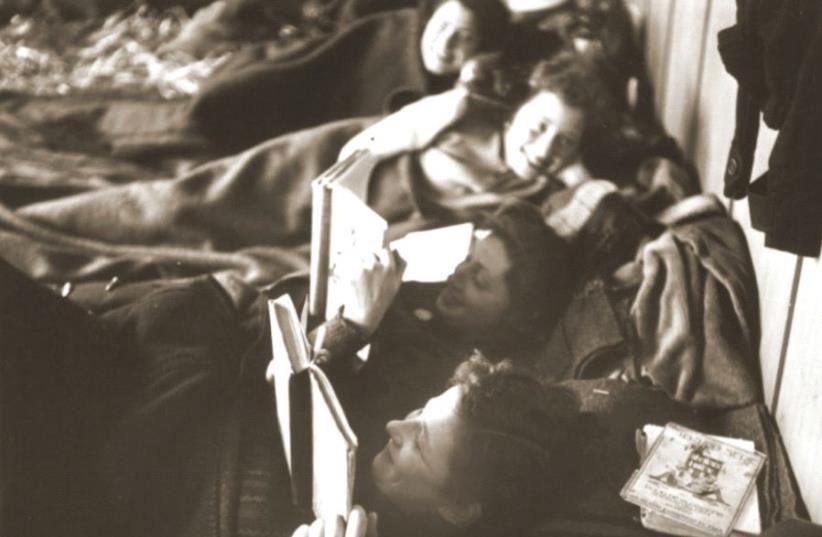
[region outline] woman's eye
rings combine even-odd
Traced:
[[[548,123],[544,122],[540,122],[540,123],[534,126],[529,129],[530,134],[534,137],[540,136],[547,131],[549,127]]]

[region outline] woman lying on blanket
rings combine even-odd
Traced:
[[[360,453],[375,453],[380,446],[368,443],[392,416],[408,412],[420,398],[431,397],[446,382],[457,363],[478,348],[491,360],[499,361],[506,357],[522,367],[539,365],[540,375],[547,380],[561,380],[568,371],[568,363],[551,361],[540,352],[568,302],[572,285],[568,250],[565,244],[546,227],[539,209],[524,202],[509,202],[479,225],[466,259],[458,265],[445,283],[401,282],[403,263],[392,254],[376,260],[352,281],[352,292],[341,315],[323,324],[326,368],[335,378],[339,396],[344,403],[352,402],[349,417],[355,429],[364,433]],[[354,354],[370,343],[369,359],[364,363]]]
[[[516,0],[507,4],[518,24],[509,31],[508,14],[499,0],[419,0],[407,0],[400,7],[417,4],[417,8],[398,9],[391,1],[351,1],[342,11],[358,14],[354,20],[329,36],[309,39],[308,46],[273,57],[266,53],[238,57],[198,93],[190,113],[195,125],[224,150],[240,150],[277,135],[344,118],[384,113],[427,94],[435,94],[452,86],[461,63],[475,52],[508,49],[514,58],[544,56],[558,49],[564,43],[601,49],[607,58],[606,67],[618,85],[641,72],[643,64],[634,44],[630,17],[621,0]],[[480,40],[457,38],[446,44],[441,38],[444,23],[453,28],[470,29]],[[209,48],[214,45],[207,28],[193,32],[195,41],[179,45]],[[231,27],[232,20],[215,22]],[[444,45],[448,50],[433,50]]]
[[[376,495],[369,505],[379,516],[379,535],[394,537],[405,535],[514,535],[527,530],[571,501],[580,487],[576,480],[586,449],[580,448],[593,442],[598,431],[589,415],[580,412],[575,393],[562,386],[543,386],[525,370],[519,370],[506,363],[494,365],[478,354],[459,366],[451,382],[452,387],[403,419],[390,421],[384,428],[389,440],[371,462],[370,473]],[[378,535],[376,515],[366,519],[362,512],[350,519],[345,535]],[[317,535],[324,522],[318,519],[311,527],[302,526],[294,532],[294,537]]]
[[[0,355],[3,361],[3,506],[3,535],[139,535],[172,536],[213,533],[228,520],[238,535],[272,534],[293,530],[298,513],[291,507],[290,489],[264,369],[271,353],[267,333],[249,334],[247,322],[212,281],[201,279],[190,285],[171,285],[98,319],[32,282],[4,263],[0,264],[0,296],[4,301],[0,326]],[[536,380],[508,366],[477,360],[459,369],[451,388],[403,419],[391,421],[362,441],[383,446],[368,469],[372,454],[359,451],[365,473],[357,491],[359,499],[380,512],[384,535],[449,535],[476,523],[505,535],[545,514],[532,500],[567,497],[585,431],[574,399],[562,388],[543,388]],[[14,299],[25,298],[23,307],[11,308]],[[426,401],[421,396],[402,415]]]
[[[307,52],[281,59],[256,59],[246,65],[228,68],[205,86],[192,103],[191,116],[196,127],[226,150],[243,149],[270,137],[339,119],[382,113],[425,95],[451,87],[463,64],[477,53],[499,50],[507,34],[508,12],[499,0],[421,0],[417,9],[393,9],[360,19]]]
[[[472,193],[492,191],[507,175],[509,180],[531,181],[547,173],[555,173],[578,158],[585,122],[585,111],[592,106],[600,88],[593,70],[573,53],[566,52],[549,61],[540,62],[533,70],[529,83],[531,95],[513,114],[508,125],[509,109],[503,101],[494,101],[498,74],[495,59],[476,61],[466,69],[465,80],[455,88],[444,93],[424,98],[382,119],[350,140],[341,151],[341,158],[363,148],[384,159],[404,153],[418,152],[421,167],[434,187],[445,191],[462,189]],[[505,80],[506,86],[517,81]],[[527,145],[530,157],[524,154]]]
[[[532,69],[528,83],[530,95],[511,113],[507,106],[486,97],[502,84],[507,98],[515,99],[524,92],[516,83],[516,75],[501,81],[500,76],[512,76],[511,66],[502,66],[502,75],[492,59],[476,61],[462,72],[474,71],[472,75],[454,89],[413,103],[367,128],[346,144],[341,153],[342,159],[358,149],[365,148],[384,159],[403,154],[413,154],[424,181],[418,181],[413,189],[419,206],[431,205],[450,209],[494,205],[507,196],[528,197],[545,191],[551,181],[562,187],[573,185],[589,177],[588,168],[618,177],[628,168],[635,172],[641,160],[651,155],[670,152],[661,136],[640,139],[647,133],[636,133],[638,143],[617,143],[613,133],[618,132],[624,106],[604,85],[596,59],[571,51],[565,51],[539,63]]]
[[[390,439],[371,465],[372,478],[380,493],[375,502],[367,505],[379,515],[366,518],[362,508],[348,520],[345,536],[386,537],[433,535],[487,536],[598,537],[609,535],[640,537],[660,535],[642,527],[637,507],[621,499],[620,491],[641,463],[640,442],[645,439],[644,427],[672,422],[709,434],[751,440],[768,458],[757,485],[762,529],[806,511],[793,479],[784,449],[778,445],[776,425],[764,405],[754,404],[723,411],[699,411],[675,401],[656,388],[613,380],[577,380],[538,387],[527,372],[509,369],[510,364],[493,365],[478,355],[457,370],[457,385],[469,375],[474,380],[458,394],[451,390],[427,403],[421,413],[413,412],[406,420],[390,422],[386,428]],[[457,491],[435,486],[433,478],[447,449],[436,449],[448,424],[468,418],[459,411],[472,403],[481,392],[494,386],[497,397],[494,410],[480,403],[473,414],[485,414],[484,424],[491,427],[479,431],[470,425],[455,434],[464,441],[454,446],[446,483],[458,483]],[[301,525],[292,537],[317,536],[324,522],[316,521],[311,526]],[[403,511],[416,505],[415,519],[427,517],[430,525],[416,526]],[[422,463],[428,453],[434,456],[434,466]],[[516,483],[516,476],[531,472],[535,475]],[[457,406],[456,417],[444,410],[452,405]],[[424,492],[426,498],[411,500],[409,496]],[[569,433],[567,443],[556,438]],[[435,431],[427,437],[424,428]],[[556,464],[571,464],[562,470]],[[486,457],[475,457],[487,449]],[[570,447],[576,454],[563,452]]]
[[[290,483],[272,406],[271,386],[263,378],[271,350],[265,332],[249,331],[249,320],[210,277],[166,286],[96,318],[0,262],[0,341],[2,413],[2,534],[21,537],[51,535],[171,536],[216,534],[275,535],[293,531],[301,521],[291,505]],[[363,450],[360,459],[372,476],[357,483],[374,483],[376,491],[357,492],[359,502],[379,511],[384,537],[407,535],[466,534],[520,535],[518,526],[556,515],[557,527],[546,535],[601,535],[606,534],[637,535],[636,508],[620,500],[618,492],[638,463],[633,446],[634,430],[642,424],[672,421],[699,427],[699,412],[668,400],[663,392],[617,382],[571,383],[584,409],[602,414],[609,431],[607,458],[584,453],[600,434],[581,422],[580,409],[564,388],[543,388],[526,375],[482,361],[462,368],[455,388],[423,405],[425,397],[414,403],[424,410],[388,424],[377,436],[381,447],[370,468]],[[802,514],[785,459],[763,406],[753,405],[700,422],[714,434],[752,438],[769,459],[759,500],[766,527],[777,517]],[[579,502],[575,486],[587,483],[586,475],[599,480],[599,488]],[[569,526],[563,515],[573,518],[580,527]]]

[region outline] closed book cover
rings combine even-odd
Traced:
[[[759,508],[759,496],[758,491],[755,486],[744,504],[731,532],[733,536],[746,534],[757,535],[761,532],[761,522]],[[674,535],[699,537],[705,534],[693,528],[684,525],[646,508],[641,508],[641,523],[647,528]],[[655,443],[664,428],[657,425],[647,425],[642,428],[643,440],[643,445],[640,451],[641,461],[647,454],[647,448]],[[711,437],[728,443],[751,452],[755,452],[755,446],[752,440],[711,435]]]
[[[641,507],[710,536],[723,537],[730,533],[747,499],[754,487],[756,478],[766,457],[758,452],[751,452],[674,423],[668,423],[639,469],[632,476],[623,488],[621,494],[624,499]]]

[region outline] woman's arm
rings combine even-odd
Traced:
[[[341,315],[328,320],[310,334],[310,338],[315,346],[320,347],[318,361],[329,369],[335,371],[350,369],[351,357],[365,345],[379,326],[387,311],[393,302],[401,284],[406,262],[396,251],[384,249],[367,261],[351,280],[348,295],[345,300]]]
[[[425,97],[406,106],[384,118],[361,132],[349,141],[340,152],[339,160],[343,160],[356,150],[365,149],[382,158],[387,158],[403,153],[422,149],[431,143],[435,137],[463,116],[468,106],[469,92],[466,88],[460,86],[439,94]]]

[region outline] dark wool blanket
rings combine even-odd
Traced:
[[[417,96],[445,88],[454,79],[439,80],[426,73],[421,61],[419,47],[421,21],[419,10],[412,8],[375,13],[357,20],[321,42],[287,58],[248,60],[245,65],[228,69],[204,86],[194,100],[190,111],[192,126],[223,150],[230,151],[242,149],[280,134],[344,118],[380,114],[395,107],[408,95]]]
[[[248,283],[261,285],[274,282],[286,273],[307,268],[307,245],[310,235],[310,182],[334,162],[342,145],[370,120],[347,120],[279,137],[233,157],[213,161],[170,179],[146,179],[146,172],[136,181],[123,180],[121,185],[99,180],[97,187],[39,202],[0,207],[0,255],[26,273],[42,281],[54,283],[91,280],[163,277],[232,271]],[[382,164],[373,175],[369,203],[391,221],[405,220],[414,211],[404,185],[414,173],[404,158]],[[40,185],[54,194],[58,186]]]

